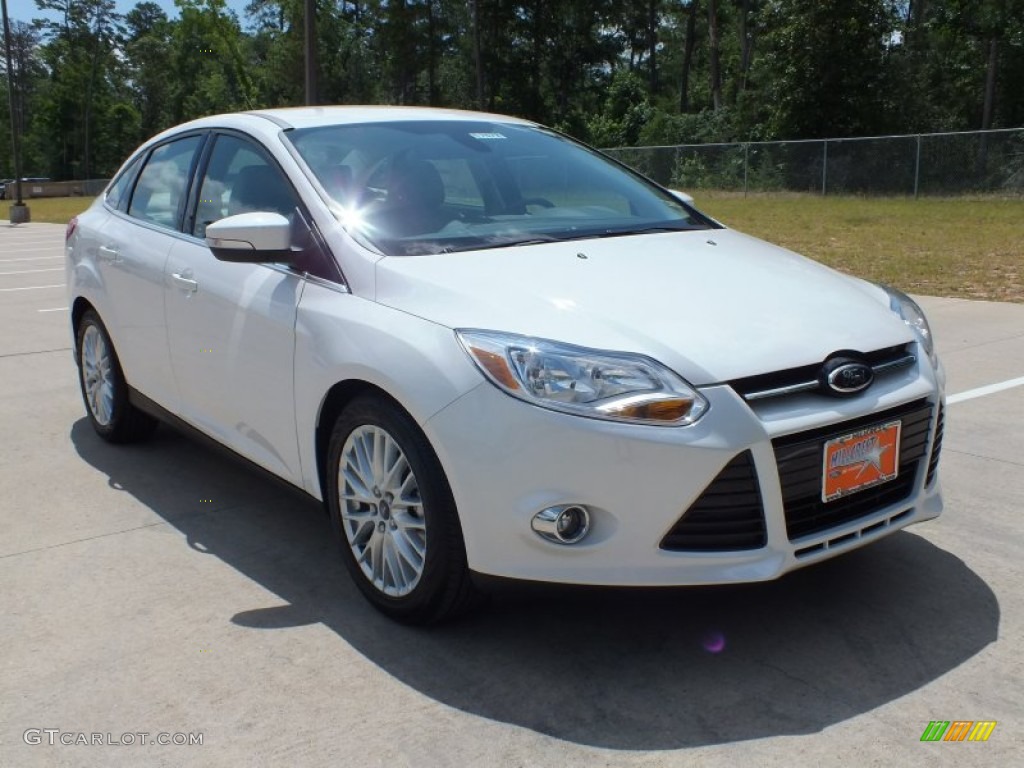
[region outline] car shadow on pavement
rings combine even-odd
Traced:
[[[74,425],[70,438],[81,457],[184,534],[189,546],[221,560],[287,602],[285,607],[240,606],[230,621],[261,632],[321,622],[372,662],[421,694],[466,712],[580,744],[613,749],[654,750],[717,744],[779,735],[813,733],[897,699],[949,672],[996,640],[1001,610],[991,589],[959,559],[908,531],[839,558],[764,584],[658,590],[593,589],[500,583],[484,609],[458,622],[425,630],[395,625],[366,604],[336,556],[329,525],[319,505],[258,476],[237,463],[162,427],[152,442],[124,449],[100,442],[83,418]],[[210,497],[218,503],[200,505],[197,500]]]

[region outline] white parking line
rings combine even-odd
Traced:
[[[9,259],[0,259],[0,264],[5,263],[31,261],[46,260],[63,259],[65,256],[51,256],[29,257]]]
[[[66,307],[57,307],[59,308],[53,308],[39,309],[36,311],[42,313],[47,312],[67,311],[70,308]]]
[[[953,404],[980,397],[985,396],[1020,386],[1024,386],[1024,377],[1020,377],[998,383],[977,388],[958,393],[947,397],[947,404]]]
[[[6,288],[0,288],[0,292],[6,292],[30,290],[54,288],[64,288],[66,284],[62,283],[58,284],[36,286]]]
[[[14,250],[19,253],[34,252],[51,252],[59,250],[62,250],[62,245],[58,243],[48,245],[42,244],[38,247],[16,247]]]
[[[40,241],[55,238],[63,234],[66,227],[62,225],[59,229],[46,231],[26,232],[4,232],[0,226],[0,240],[14,242],[24,242],[34,240]]]
[[[16,275],[36,273],[59,271],[64,271],[63,266],[58,268],[53,268],[35,269],[15,271],[5,272],[7,271],[0,271],[0,276],[11,275]]]

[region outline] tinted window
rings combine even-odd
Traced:
[[[241,213],[255,211],[277,212],[291,219],[298,202],[289,184],[279,169],[268,161],[264,154],[249,142],[230,135],[222,135],[217,138],[201,184],[193,232],[196,237],[205,237],[206,226],[224,217]]]
[[[193,160],[201,141],[200,136],[191,136],[159,146],[151,154],[140,175],[133,194],[128,212],[132,216],[168,228],[177,229],[179,211],[187,186]]]
[[[340,271],[321,243],[308,219],[304,216],[296,194],[282,171],[254,143],[232,135],[223,134],[217,136],[201,181],[192,234],[204,239],[208,224],[228,216],[257,211],[278,213],[288,218],[292,225],[292,248],[291,267],[336,282],[341,282]]]
[[[533,243],[714,227],[714,223],[652,183],[594,151],[550,131],[529,125],[448,120],[349,124],[293,130],[286,134],[336,203],[335,213],[349,231],[360,234],[388,254],[425,254]]]
[[[107,204],[116,209],[123,210],[127,201],[127,197],[130,190],[132,181],[134,180],[136,171],[141,163],[143,155],[140,155],[127,166],[108,188],[105,198]]]

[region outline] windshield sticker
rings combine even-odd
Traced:
[[[474,138],[482,140],[493,140],[506,139],[507,137],[500,133],[493,132],[489,133],[481,132],[479,133],[473,132],[468,135]]]

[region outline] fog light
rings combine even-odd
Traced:
[[[573,544],[578,542],[586,536],[590,528],[590,518],[586,508],[579,505],[560,505],[545,509],[535,515],[531,522],[532,529],[545,539],[561,544]]]

